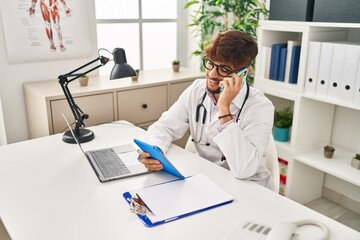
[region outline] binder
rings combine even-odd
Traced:
[[[360,46],[358,45],[352,45],[350,44],[346,46],[346,50],[344,66],[340,95],[341,100],[345,102],[352,103],[354,92],[357,74],[358,66],[360,55]]]
[[[309,45],[308,59],[307,64],[306,76],[305,83],[305,88],[304,92],[311,95],[315,95],[316,93],[316,89],[318,78],[318,73],[320,61],[321,49],[321,42],[317,42],[311,41]]]
[[[261,74],[263,74],[264,78],[269,79],[270,68],[271,56],[271,47],[268,47],[264,46],[263,48],[262,46],[261,59]]]
[[[233,201],[233,197],[203,174],[199,174],[189,177],[184,180],[177,180],[155,185],[141,189],[126,192],[122,194],[129,205],[133,196],[140,196],[147,210],[145,215],[137,214],[139,218],[145,226],[152,227],[192,215],[231,203]]]
[[[300,54],[301,46],[293,46],[292,49],[292,55],[290,63],[289,83],[294,84],[298,83],[297,82],[299,65],[300,58]]]
[[[330,99],[336,100],[340,100],[340,93],[342,81],[344,66],[346,50],[346,44],[338,43],[334,43],[333,53],[331,66],[330,75],[329,85],[328,90],[327,97]]]
[[[284,81],[285,77],[285,70],[287,54],[287,48],[281,48],[280,53],[279,69],[278,80],[280,81]]]
[[[321,97],[326,97],[329,84],[330,75],[330,71],[332,62],[333,48],[334,44],[329,42],[322,42],[321,47],[320,61],[319,65],[318,80],[316,90],[316,96]]]
[[[287,55],[286,60],[285,73],[284,82],[289,83],[290,69],[290,67],[292,55],[293,46],[298,46],[300,45],[300,41],[295,41],[289,40],[287,44]]]
[[[279,65],[281,48],[287,47],[285,46],[288,44],[284,43],[278,43],[272,45],[271,54],[270,73],[270,79],[274,80],[278,80],[279,69]]]
[[[359,61],[356,80],[354,91],[352,103],[358,106],[360,106],[360,61]]]

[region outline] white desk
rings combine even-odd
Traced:
[[[235,201],[227,205],[178,220],[152,228],[145,227],[133,213],[129,212],[129,208],[122,196],[123,192],[165,181],[169,176],[164,173],[153,173],[107,183],[100,183],[87,160],[76,145],[63,143],[59,134],[0,147],[0,217],[13,240],[70,239],[216,239],[226,239],[248,219],[272,227],[277,221],[293,221],[305,219],[318,219],[329,227],[332,239],[346,240],[360,239],[360,233],[330,219],[301,205],[253,183],[238,180],[231,176],[230,172],[176,146],[172,146],[167,155],[186,176],[202,172],[235,197]],[[127,143],[143,134],[144,130],[132,126],[120,124],[107,124],[91,128],[97,137],[92,141],[83,145],[85,150]],[[305,234],[312,230],[319,234],[317,229],[309,227]],[[316,239],[312,236],[304,239]]]

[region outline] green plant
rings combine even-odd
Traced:
[[[231,29],[235,29],[240,30],[249,35],[256,40],[257,39],[256,30],[259,25],[259,20],[261,16],[266,19],[269,13],[265,6],[264,1],[260,0],[204,0],[200,1],[196,0],[191,0],[186,4],[184,8],[189,8],[192,6],[198,7],[193,14],[191,14],[192,23],[187,26],[191,27],[195,27],[195,36],[200,38],[198,43],[198,47],[192,54],[201,58],[204,56],[204,50],[209,44],[211,39],[215,33],[225,31]],[[254,71],[248,75],[248,77],[251,83],[253,80]],[[251,65],[253,69],[255,69],[255,61]],[[200,69],[204,70],[202,63]]]
[[[274,126],[280,128],[288,128],[292,126],[293,113],[291,108],[289,107],[287,107],[280,110],[275,110],[274,119]]]
[[[174,65],[179,65],[180,63],[180,61],[178,60],[173,60],[172,63]]]
[[[355,159],[359,160],[360,162],[360,153],[357,153],[354,158]]]
[[[334,152],[335,150],[335,148],[333,146],[327,145],[325,146],[324,147],[324,151],[329,152]]]
[[[141,69],[137,69],[133,70],[135,71],[137,75],[139,74],[140,70]]]

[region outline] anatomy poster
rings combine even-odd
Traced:
[[[87,0],[12,0],[10,1],[2,1],[1,13],[8,57],[11,64],[41,61],[62,60],[62,59],[90,57],[92,52],[91,45],[91,39]]]

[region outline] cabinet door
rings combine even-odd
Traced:
[[[117,93],[118,111],[118,120],[126,120],[134,124],[139,124],[149,122],[156,121],[167,108],[167,88],[166,84],[161,86],[151,87],[147,88],[137,89],[125,91],[120,91]]]
[[[75,103],[78,105],[83,112],[89,115],[89,118],[84,120],[85,126],[90,126],[97,125],[102,123],[111,122],[115,120],[114,111],[114,102],[112,93],[105,93],[107,94],[91,95],[92,96],[76,97],[74,99]],[[75,120],[66,99],[59,100],[51,101],[52,132],[51,134],[58,133],[62,131],[66,128],[66,124],[63,118],[61,113],[63,113],[71,124]]]
[[[185,89],[193,83],[193,81],[186,81],[188,82],[184,82],[178,83],[170,84],[170,100],[169,107],[176,101]]]

